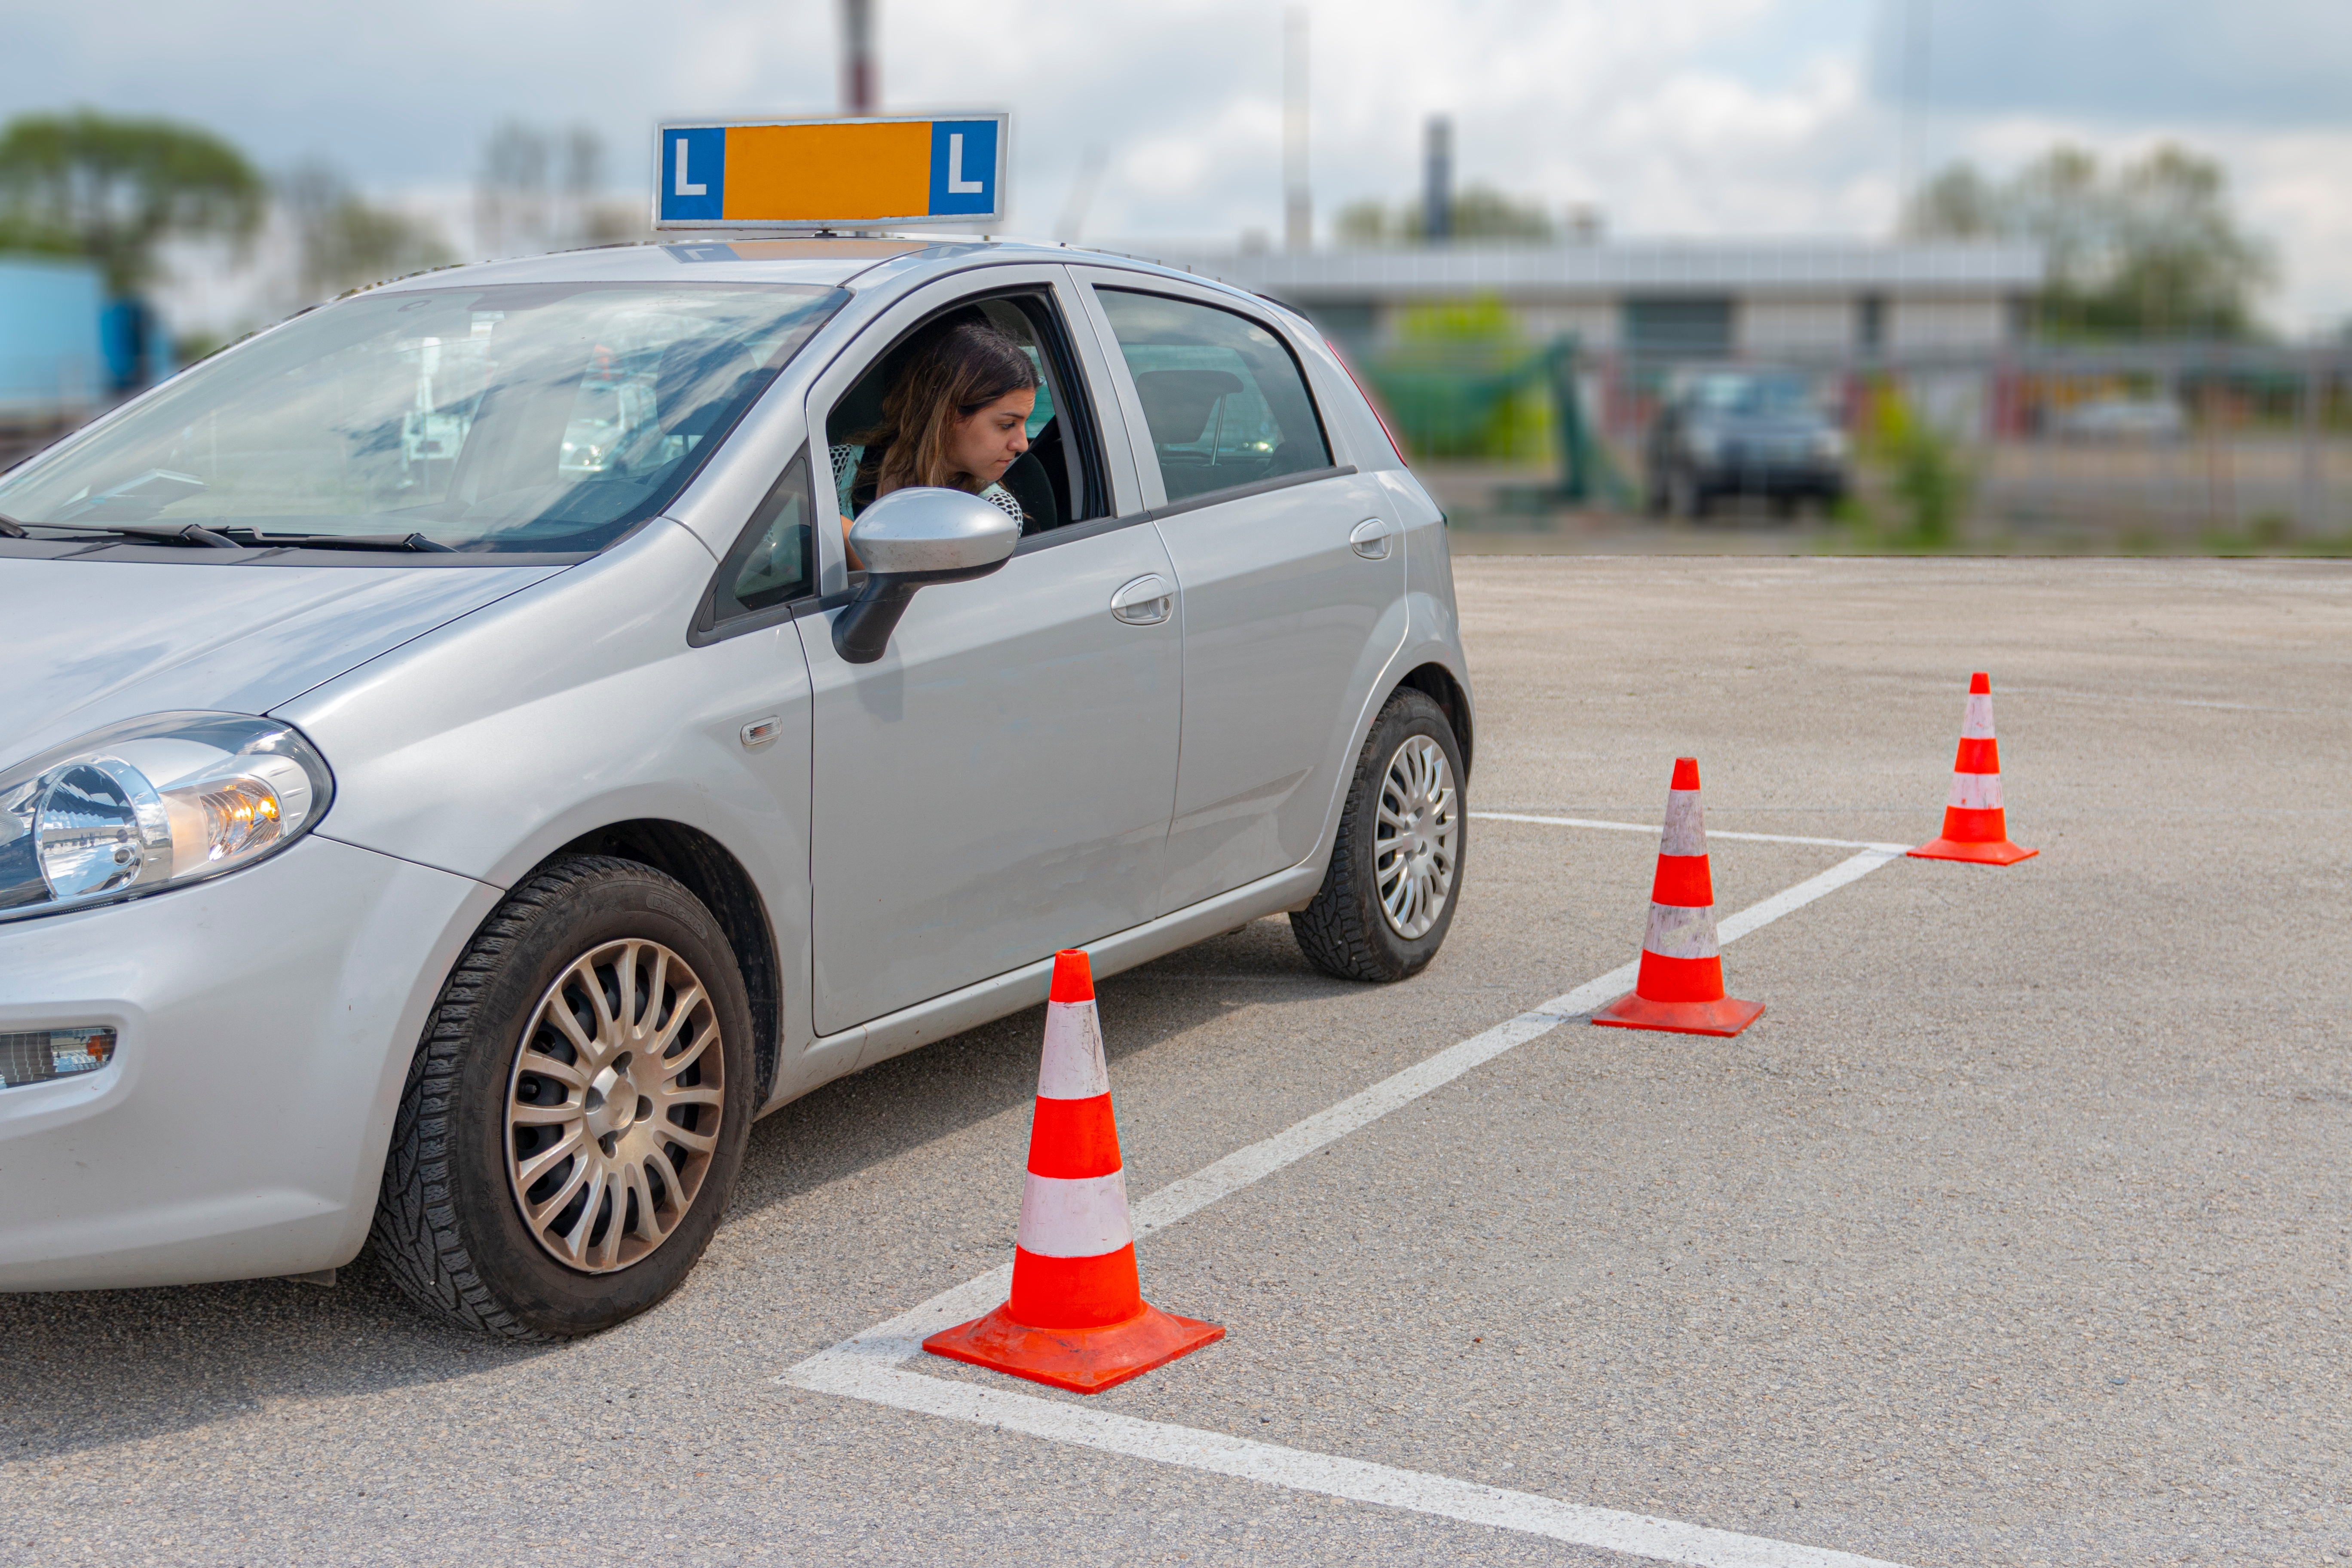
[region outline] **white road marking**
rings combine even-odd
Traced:
[[[2347,710],[2340,708],[2315,709],[2302,707],[2282,707],[2213,700],[2190,699],[2150,693],[2095,692],[2063,689],[2016,686],[2004,683],[2001,694],[2006,697],[2053,697],[2106,704],[2123,701],[2181,706],[2219,710],[2287,714],[2314,714],[2342,715]]]
[[[1133,1417],[893,1369],[831,1366],[792,1381],[803,1387],[839,1394],[906,1410],[1278,1487],[1434,1515],[1696,1568],[1901,1568],[1883,1560],[1601,1508]]]
[[[1474,820],[1492,820],[1604,830],[1659,834],[1663,831],[1658,824],[1641,824],[1514,813],[1473,811],[1467,815]],[[1875,850],[1891,854],[1906,854],[1910,846],[1818,837],[1731,831],[1709,828],[1708,838]]]
[[[1881,1560],[1549,1498],[1279,1446],[904,1371],[926,1336],[993,1309],[1007,1297],[1010,1264],[971,1279],[793,1366],[778,1382],[906,1410],[1303,1491],[1399,1508],[1698,1568],[1901,1568]],[[1535,1008],[1454,1045],[1258,1143],[1244,1148],[1138,1201],[1131,1215],[1138,1237],[1147,1236],[1275,1173],[1506,1053],[1591,1012],[1631,984],[1638,965],[1629,963]],[[1718,926],[1723,942],[1744,936],[1899,858],[1904,847],[1871,845],[1828,870],[1725,918]],[[1628,825],[1526,819],[1615,829]],[[1776,840],[1848,847],[1837,840]]]

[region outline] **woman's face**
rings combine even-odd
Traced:
[[[1015,458],[1029,448],[1024,427],[1035,405],[1035,390],[1024,389],[1006,395],[967,416],[956,419],[950,426],[947,455],[951,467],[986,484],[999,479]]]

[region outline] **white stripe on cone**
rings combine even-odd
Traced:
[[[1090,1258],[1117,1252],[1133,1240],[1122,1169],[1102,1176],[1076,1179],[1053,1178],[1027,1173],[1018,1229],[1018,1246],[1033,1255],[1059,1258]]]
[[[1968,695],[1961,734],[1963,739],[1995,739],[1990,694]]]
[[[1077,1100],[1093,1098],[1109,1092],[1105,1054],[1096,1002],[1089,1000],[1083,1002],[1049,1002],[1037,1096],[1042,1099]]]
[[[1700,856],[1706,854],[1705,833],[1699,791],[1669,790],[1660,853],[1671,856]]]
[[[1661,957],[1682,959],[1706,959],[1718,956],[1719,951],[1712,905],[1701,910],[1652,902],[1643,944],[1645,950]]]
[[[2003,809],[2000,775],[1997,773],[1978,774],[1955,773],[1948,802],[1948,807],[1978,810]]]

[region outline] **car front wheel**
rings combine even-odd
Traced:
[[[1359,758],[1327,876],[1313,902],[1290,916],[1296,939],[1311,963],[1335,976],[1369,982],[1400,981],[1423,969],[1443,943],[1456,905],[1466,841],[1466,817],[1462,791],[1464,771],[1458,742],[1443,710],[1423,692],[1404,688],[1391,697],[1372,726]]]
[[[614,858],[579,856],[551,862],[517,887],[476,935],[448,981],[405,1083],[371,1238],[377,1255],[404,1294],[442,1321],[505,1339],[546,1341],[597,1331],[649,1309],[685,1279],[718,1225],[740,1164],[753,1110],[751,1021],[743,981],[717,922],[684,886],[649,867]]]

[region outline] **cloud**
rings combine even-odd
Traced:
[[[1926,17],[1924,35],[1912,35],[1890,14],[1874,49],[1874,88],[1888,100],[1904,97],[1908,62],[1923,60],[1928,100],[1940,111],[1973,114],[2036,113],[2095,122],[2284,128],[2345,119],[2347,72],[2352,72],[2352,8],[2336,0],[1947,0],[1942,4],[1887,0]],[[1915,36],[1923,47],[1906,55],[1905,39]]]
[[[2329,0],[1317,0],[1313,7],[1313,187],[1323,220],[1350,199],[1412,197],[1425,117],[1454,116],[1460,174],[1549,204],[1596,203],[1619,235],[1885,234],[1896,210],[1899,74],[1889,75],[1904,7],[1932,14],[1931,103],[1923,164],[1962,154],[2006,166],[2062,135],[2120,148],[2170,132],[2228,158],[2252,219],[2278,237],[2288,268],[2282,310],[2296,321],[2352,310],[2341,245],[2352,224],[2352,194],[2337,175],[2352,121],[2338,85],[2352,61],[2352,6]],[[105,7],[0,0],[0,35],[11,39],[7,110],[88,102],[116,110],[166,113],[213,124],[272,168],[322,155],[377,189],[464,184],[500,118],[593,125],[606,140],[616,185],[644,188],[661,117],[828,110],[835,100],[835,0],[681,0],[658,7],[590,0],[411,0],[397,8],[320,7],[288,0],[116,0]],[[1103,171],[1085,225],[1087,235],[1234,240],[1245,228],[1279,233],[1282,6],[1261,0],[1159,0],[1148,6],[1075,0],[877,0],[884,100],[888,106],[1006,108],[1015,114],[1011,204],[1020,231],[1049,231],[1093,149]]]

